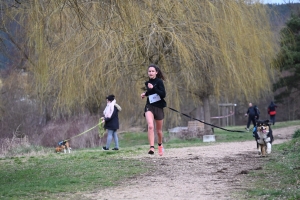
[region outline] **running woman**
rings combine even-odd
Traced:
[[[166,103],[164,99],[166,97],[166,93],[163,81],[165,80],[165,78],[158,66],[151,63],[148,67],[148,74],[149,80],[145,82],[146,91],[140,95],[143,100],[147,96],[147,100],[145,108],[144,113],[148,126],[148,139],[150,146],[148,153],[149,154],[153,155],[155,147],[154,146],[154,127],[156,127],[158,147],[158,153],[161,157],[164,151],[163,144],[163,134],[162,129],[163,125],[164,113],[163,108],[166,107]]]

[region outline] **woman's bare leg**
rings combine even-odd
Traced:
[[[150,146],[154,146],[154,117],[152,112],[151,111],[147,111],[145,114],[146,119],[148,126],[148,139]]]
[[[162,130],[163,124],[163,120],[155,120],[156,124],[156,128],[158,139],[157,137],[158,141],[158,144],[162,144],[163,140],[163,134]]]

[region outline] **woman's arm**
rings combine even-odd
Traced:
[[[166,97],[166,93],[163,81],[161,80],[159,80],[156,85],[154,85],[153,89],[155,93],[157,93],[161,98],[165,98]]]

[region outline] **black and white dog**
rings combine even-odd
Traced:
[[[259,155],[265,156],[267,152],[268,155],[269,154],[271,153],[272,143],[274,140],[271,127],[270,128],[269,120],[265,120],[265,121],[258,120],[256,123],[256,125],[253,131],[253,138],[254,136],[257,143],[257,147]]]

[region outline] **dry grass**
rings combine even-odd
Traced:
[[[26,136],[22,138],[18,138],[15,136],[11,137],[13,138],[8,138],[0,139],[0,157],[23,156],[23,155],[30,156],[38,156],[42,155],[47,154],[52,151],[50,149],[39,146],[36,146],[30,143],[27,136]]]

